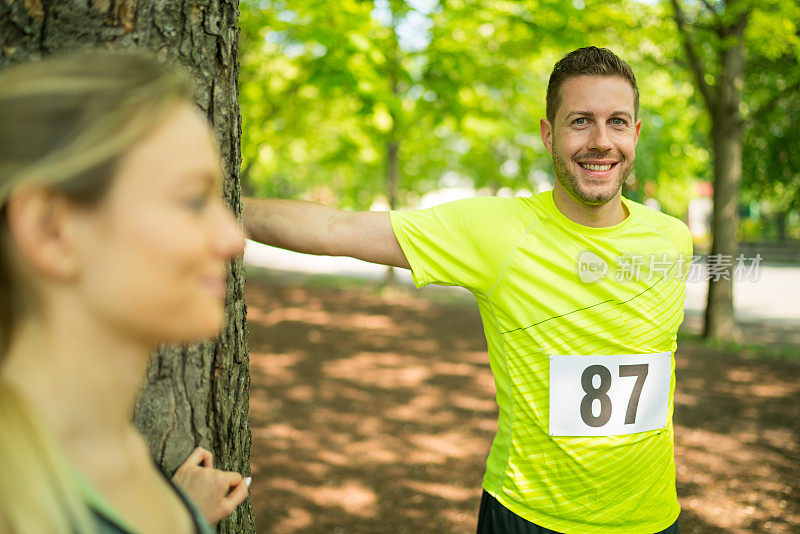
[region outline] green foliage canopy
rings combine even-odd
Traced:
[[[392,142],[398,146],[399,171],[398,196],[403,204],[414,204],[422,194],[447,184],[462,183],[494,192],[500,189],[535,190],[552,179],[552,165],[539,137],[547,81],[554,62],[572,49],[592,44],[610,48],[633,65],[640,87],[642,128],[635,175],[626,186],[625,195],[640,201],[653,190],[666,211],[681,217],[690,198],[692,180],[711,179],[706,117],[696,98],[668,3],[653,5],[632,1],[575,1],[357,0],[244,0],[241,4],[240,100],[244,121],[243,136],[244,178],[253,195],[312,198],[345,208],[365,209],[387,196],[387,148]],[[799,187],[797,150],[789,150],[800,139],[797,97],[786,92],[775,109],[759,118],[747,132],[745,164],[747,194],[782,198]],[[797,29],[791,0],[777,0],[753,15],[748,36],[752,43],[745,105],[755,109],[797,80]],[[713,17],[700,4],[694,5],[693,17]],[[706,42],[701,48],[712,56],[715,50]]]

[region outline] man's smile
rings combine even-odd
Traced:
[[[602,176],[608,174],[616,166],[618,162],[613,161],[611,162],[578,162],[578,165],[587,172],[590,176]]]

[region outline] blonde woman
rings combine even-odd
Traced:
[[[131,423],[132,409],[154,347],[163,342],[188,342],[216,335],[224,321],[225,264],[244,250],[243,234],[222,199],[220,164],[212,132],[200,112],[192,104],[191,83],[180,73],[139,54],[88,52],[10,68],[0,74],[0,532],[48,533],[69,532],[207,532],[209,528],[194,505],[155,467],[146,445]],[[246,497],[247,485],[237,474],[219,473],[210,479],[200,469],[212,461],[206,451],[196,451],[176,475],[221,518]]]

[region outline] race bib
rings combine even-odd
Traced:
[[[666,427],[671,375],[671,352],[643,354],[596,356],[568,355],[550,355],[550,416],[549,431],[551,436],[602,436],[625,435]]]

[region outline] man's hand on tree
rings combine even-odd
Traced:
[[[244,479],[238,472],[223,471],[213,468],[213,456],[211,452],[198,446],[177,470],[171,480],[184,491],[198,508],[208,522],[212,525],[230,515],[240,503],[246,499],[251,478]]]

